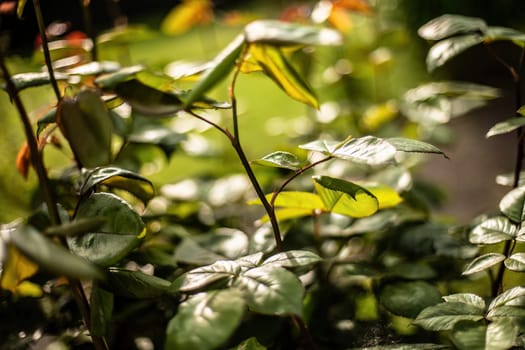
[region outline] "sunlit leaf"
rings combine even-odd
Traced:
[[[499,207],[502,213],[510,219],[516,223],[520,223],[525,220],[525,186],[521,186],[512,190],[505,195],[499,203]]]
[[[304,292],[304,288],[298,278],[292,273],[284,269],[280,268],[262,266],[248,270],[237,277],[233,282],[233,286],[239,288],[243,293],[246,303],[252,311],[264,314],[273,315],[302,314],[302,300]]]
[[[412,153],[431,153],[440,154],[444,155],[444,153],[438,148],[428,143],[421,141],[413,139],[403,138],[387,138],[386,140],[395,147],[397,151]]]
[[[245,44],[244,35],[238,35],[233,41],[214,58],[211,64],[211,68],[200,78],[190,92],[185,98],[184,104],[184,108],[187,108],[200,99],[212,88],[223,80],[234,68],[237,60],[241,54],[242,51]]]
[[[471,263],[469,263],[463,272],[463,275],[467,275],[475,273],[486,270],[499,263],[505,260],[505,255],[497,253],[487,253],[475,258]]]
[[[513,319],[509,318],[498,318],[490,323],[487,327],[485,345],[485,349],[504,350],[512,348],[519,333],[519,328],[517,324]]]
[[[496,176],[496,182],[498,185],[512,187],[514,183],[514,173],[509,173],[505,174],[501,174]],[[525,172],[520,172],[519,177],[518,185],[521,187],[521,186],[525,185]]]
[[[201,267],[191,270],[182,276],[182,282],[179,288],[180,292],[192,292],[199,291],[207,287],[213,286],[217,284],[222,284],[232,279],[240,274],[241,268],[239,264],[234,261],[226,260],[219,260],[213,264]]]
[[[525,117],[514,117],[498,123],[496,124],[487,132],[486,137],[488,138],[497,135],[508,133],[513,131],[521,127],[525,126]]]
[[[355,184],[339,179],[326,176],[314,177],[314,184],[317,192],[327,209],[332,212],[353,217],[363,217],[371,215],[377,211],[379,207],[378,200],[374,195],[364,188]]]
[[[323,202],[319,196],[315,194],[310,192],[289,191],[285,191],[279,193],[274,203],[275,207],[289,208],[306,209],[311,210],[320,209],[324,209],[325,207]],[[262,205],[260,199],[256,199],[248,203]],[[273,196],[273,193],[265,196],[269,202]]]
[[[169,322],[166,331],[167,335],[166,342],[166,349],[189,349],[210,350],[219,348],[223,343],[227,341],[241,322],[245,309],[245,305],[242,294],[237,289],[225,289],[227,290],[212,291],[195,295],[180,305],[178,312]]]
[[[471,305],[480,309],[485,309],[485,303],[484,299],[479,296],[475,294],[469,293],[456,293],[458,294],[447,295],[449,296],[444,296],[443,299],[447,302],[457,302]]]
[[[10,234],[10,241],[26,256],[44,269],[55,274],[80,279],[84,279],[103,278],[102,274],[98,268],[85,259],[73,254],[49,239],[32,227],[27,225],[22,225]]]
[[[173,8],[162,21],[161,28],[164,33],[171,35],[176,35],[181,34],[187,31],[197,24],[205,24],[211,22],[213,19],[213,3],[209,0],[185,0]]]
[[[472,321],[478,321],[483,319],[485,310],[476,306],[459,302],[446,302],[435,305],[426,308],[419,314],[414,322],[417,325],[422,327],[427,330],[438,331],[451,330],[456,322],[469,320]]]
[[[205,235],[199,235],[190,238],[201,247],[208,251],[230,259],[235,259],[247,253],[249,243],[247,234],[240,230],[228,228],[218,228]]]
[[[479,18],[456,15],[446,14],[431,20],[418,29],[418,33],[421,37],[427,40],[440,40],[460,34],[477,33],[484,33],[487,29],[487,25],[483,19]]]
[[[97,264],[105,267],[110,266],[119,261],[140,244],[140,237],[144,232],[144,224],[138,214],[131,208],[129,204],[119,197],[109,193],[95,193],[79,203],[75,219],[98,217],[102,217],[106,219],[105,223],[98,230],[94,232],[75,237],[68,238],[68,243],[71,250],[78,255],[84,257]]]
[[[342,35],[337,31],[325,28],[320,28],[311,26],[307,26],[295,23],[271,20],[257,20],[247,25],[244,30],[246,37],[247,43],[255,43],[268,44],[274,46],[303,45],[342,45]]]
[[[413,281],[409,282],[400,282],[386,285],[380,292],[380,302],[389,311],[397,315],[410,318],[414,318],[425,308],[437,304],[441,301],[441,297],[439,291],[435,286],[423,281]]]
[[[160,297],[168,292],[172,283],[159,277],[146,274],[140,271],[133,271],[115,268],[109,268],[107,276],[107,280],[105,287],[116,295],[128,298],[140,299]]]
[[[275,167],[287,169],[292,170],[298,170],[303,163],[298,157],[291,153],[282,151],[278,151],[267,155],[252,162],[255,164],[271,167]]]
[[[125,190],[133,194],[146,203],[154,197],[155,193],[153,185],[149,180],[134,172],[125,169],[114,167],[99,167],[88,172],[79,190],[80,195],[84,195],[98,185],[104,185]]]
[[[396,206],[403,201],[403,198],[393,189],[389,187],[383,185],[375,184],[362,184],[366,189],[376,197],[379,204],[379,209],[391,208]]]
[[[114,300],[114,295],[99,286],[96,282],[91,290],[90,302],[91,322],[91,328],[90,330],[93,335],[100,336],[105,336],[109,330],[113,312]]]
[[[505,267],[510,270],[515,271],[524,272],[525,270],[525,253],[515,253],[509,257],[504,261]]]
[[[501,216],[490,218],[475,226],[471,233],[469,239],[472,244],[492,244],[497,243],[511,239],[517,235],[518,227],[510,222],[508,218]]]
[[[205,72],[212,67],[212,62],[192,61],[187,61],[180,60],[169,63],[165,68],[166,74],[176,80],[183,80],[192,81],[197,79]]]
[[[252,44],[249,48],[249,53],[258,63],[266,74],[284,91],[291,97],[314,108],[319,109],[319,104],[317,98],[311,87],[303,78],[292,66],[288,61],[279,48],[264,44]]]
[[[353,161],[353,162],[370,165],[381,165],[393,163],[395,154],[397,150],[393,145],[384,139],[371,136],[366,136],[358,138],[352,138],[339,145],[331,154],[333,156],[339,158]]]
[[[483,42],[483,36],[476,34],[469,34],[456,37],[452,37],[441,41],[432,46],[428,53],[426,61],[427,69],[431,72],[443,65],[451,59],[470,48]]]
[[[262,266],[282,267],[293,271],[299,274],[304,273],[312,269],[314,265],[322,261],[321,257],[314,253],[309,251],[301,250],[289,250],[291,251],[282,252],[271,256],[262,262]]]
[[[235,347],[230,349],[231,350],[266,350],[267,348],[259,343],[256,337],[251,337],[242,342]]]
[[[491,321],[500,318],[510,318],[525,319],[525,309],[520,306],[511,306],[503,305],[492,309],[487,313],[486,318]]]
[[[521,47],[525,47],[525,33],[516,30],[511,28],[490,26],[487,29],[484,37],[485,41],[489,43],[493,41],[509,41]]]
[[[457,349],[461,350],[480,349],[489,349],[485,347],[486,339],[486,334],[487,328],[486,324],[469,320],[464,320],[455,324],[452,330],[450,338]]]
[[[18,92],[27,88],[40,86],[49,84],[51,83],[51,79],[48,72],[31,72],[27,73],[21,73],[13,75],[11,79]],[[59,81],[68,80],[69,76],[63,73],[55,72],[54,74],[55,80]],[[1,85],[3,89],[6,89],[5,83]]]
[[[114,73],[118,71],[121,68],[119,62],[109,61],[94,61],[66,70],[67,74],[74,75],[88,76],[92,76],[101,74]]]
[[[317,141],[308,142],[310,143],[300,145],[299,148],[303,149],[322,153],[326,155],[331,155],[332,153],[340,143],[340,142],[336,141],[326,140],[315,140]]]
[[[17,290],[22,282],[35,274],[38,270],[38,265],[33,262],[26,257],[12,244],[7,244],[7,259],[2,262],[2,269],[0,279],[0,288],[11,291],[12,293],[17,294]]]
[[[133,66],[125,67],[113,73],[103,75],[99,77],[95,80],[95,84],[99,87],[103,89],[113,90],[117,85],[124,82],[134,78],[137,74],[145,69],[145,67],[141,65],[135,65]]]
[[[23,17],[23,13],[25,6],[27,2],[27,0],[20,0],[18,1],[17,10],[17,17],[20,19],[24,18]]]
[[[83,90],[73,99],[68,98],[64,99],[59,103],[57,111],[57,121],[63,134],[67,139],[76,158],[82,166],[92,168],[110,163],[111,159],[111,144],[112,122],[109,112],[97,92],[93,90]]]

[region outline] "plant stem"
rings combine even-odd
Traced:
[[[91,0],[80,0],[82,8],[83,17],[84,25],[86,32],[88,36],[91,40],[93,46],[91,52],[91,57],[92,61],[98,61],[98,52],[96,42],[95,31],[93,27],[93,22],[91,13],[90,8]]]
[[[40,4],[40,0],[33,0],[33,3],[40,35],[42,40],[42,45],[45,61],[53,90],[55,94],[58,101],[62,100],[61,99],[61,95],[59,90],[57,81],[55,78],[50,54],[49,49],[45,27],[44,21]]]
[[[305,349],[312,350],[316,350],[317,348],[309,331],[305,323],[302,319],[302,318],[296,315],[291,315],[292,319],[299,329],[303,337],[302,338],[304,343]]]

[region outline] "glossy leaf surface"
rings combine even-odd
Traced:
[[[512,190],[505,195],[499,203],[499,207],[502,213],[515,223],[520,223],[525,220],[525,186],[521,186]]]
[[[492,244],[497,243],[511,239],[517,235],[518,227],[507,218],[502,216],[490,218],[475,226],[469,237],[470,242],[474,244]]]
[[[278,151],[267,155],[252,162],[255,164],[264,166],[282,168],[292,170],[298,170],[303,162],[296,156],[288,152]]]
[[[496,124],[487,132],[486,137],[488,138],[494,136],[503,134],[511,132],[521,127],[525,126],[525,117],[514,117],[498,123]]]
[[[446,302],[431,306],[426,308],[418,315],[414,323],[424,328],[424,329],[436,331],[451,330],[454,326],[454,324],[460,321],[478,321],[483,319],[484,313],[484,309],[478,307],[473,305],[460,302]]]
[[[487,31],[487,25],[483,19],[458,15],[446,14],[431,20],[418,29],[418,33],[421,37],[427,40],[441,40],[452,36],[476,32],[481,33]]]
[[[463,275],[467,275],[475,273],[486,270],[499,263],[505,260],[505,256],[503,254],[495,253],[487,253],[477,257],[470,263],[467,266],[463,272]]]
[[[515,253],[509,257],[504,261],[505,267],[510,270],[515,271],[524,272],[525,270],[525,253]]]
[[[284,268],[289,269],[297,273],[306,272],[312,269],[314,265],[322,261],[322,258],[316,254],[312,252],[303,250],[291,250],[284,252],[278,253],[268,258],[262,262],[262,266],[280,267]]]
[[[358,138],[352,138],[339,145],[331,154],[335,157],[350,160],[357,163],[372,165],[382,165],[392,163],[395,154],[398,150],[390,143],[384,139],[371,136],[365,136]]]
[[[428,53],[426,61],[427,65],[427,69],[431,72],[448,62],[451,59],[470,48],[475,46],[483,42],[483,35],[475,34],[462,35],[464,36],[453,37],[443,40],[432,46]]]
[[[27,88],[34,87],[51,84],[51,80],[48,72],[31,72],[29,73],[21,73],[13,75],[11,79],[18,92]],[[55,72],[54,74],[55,80],[60,81],[68,80],[70,78],[67,74]],[[2,86],[3,89],[6,89],[5,82]]]

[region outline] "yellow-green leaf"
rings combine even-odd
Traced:
[[[249,53],[257,62],[266,74],[291,97],[315,108],[319,108],[319,103],[314,93],[308,84],[294,68],[289,63],[279,48],[270,45],[262,44],[251,44],[249,48]]]
[[[15,294],[19,292],[17,288],[22,284],[24,280],[32,276],[37,272],[38,268],[37,264],[36,264],[27,258],[12,244],[8,244],[8,250],[7,259],[4,263],[2,274],[0,278],[0,287],[3,289],[8,290]]]
[[[363,186],[369,191],[377,198],[379,205],[379,209],[382,209],[394,207],[403,201],[402,197],[393,189],[387,186],[382,185],[378,184],[367,184]]]

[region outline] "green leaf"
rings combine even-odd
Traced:
[[[379,206],[378,200],[374,195],[364,188],[353,183],[339,179],[326,176],[318,176],[313,179],[316,190],[328,211],[357,218],[372,215],[378,210]]]
[[[278,151],[272,153],[265,156],[260,159],[253,161],[254,164],[270,167],[274,167],[287,169],[292,170],[298,170],[303,163],[298,157],[291,153],[282,151]]]
[[[446,14],[433,19],[419,28],[418,33],[421,37],[427,40],[440,40],[460,34],[475,33],[484,33],[487,29],[487,24],[482,18],[468,17],[457,15]]]
[[[245,307],[242,295],[238,290],[232,289],[215,291],[197,294],[181,304],[175,317],[170,320],[167,327],[167,335],[165,349],[189,349],[210,350],[215,349],[227,341],[241,322]]]
[[[288,208],[302,209],[306,209],[310,211],[317,209],[324,209],[325,207],[321,199],[318,195],[309,192],[289,191],[284,192],[280,192],[276,198],[274,204],[275,207]],[[248,203],[252,205],[256,204],[259,205],[263,205],[259,199],[256,199],[249,202]],[[265,196],[269,202],[274,194],[269,194]]]
[[[469,239],[472,244],[493,244],[512,239],[517,236],[518,227],[512,223],[508,218],[502,216],[498,216],[486,220],[479,224],[471,231]]]
[[[352,138],[342,143],[335,148],[331,154],[333,156],[342,159],[350,160],[357,163],[372,165],[381,165],[393,163],[395,154],[397,150],[394,145],[384,139],[371,136],[365,136],[358,138]]]
[[[487,326],[480,322],[467,321],[459,322],[453,327],[450,338],[457,349],[462,350],[481,350],[490,349],[485,347],[486,341],[486,334]]]
[[[499,263],[505,260],[505,256],[503,254],[495,253],[488,253],[477,257],[470,263],[466,267],[462,274],[467,275],[475,273],[486,270]]]
[[[182,283],[180,286],[180,292],[193,292],[202,290],[207,287],[212,287],[218,284],[222,285],[237,276],[241,273],[241,267],[237,262],[228,260],[220,260],[210,265],[201,267],[191,270],[182,276]]]
[[[39,137],[42,131],[49,125],[55,123],[56,119],[56,115],[57,109],[53,108],[49,111],[46,114],[37,120],[37,129],[36,136]]]
[[[487,327],[486,334],[485,349],[496,350],[504,350],[512,348],[515,340],[519,333],[519,329],[517,325],[513,319],[507,318],[499,318],[491,322]]]
[[[342,35],[337,31],[330,29],[303,25],[295,23],[272,20],[258,20],[248,24],[244,30],[247,43],[259,43],[268,44],[274,46],[316,45],[341,45],[343,41]]]
[[[226,258],[221,255],[215,253],[210,250],[205,248],[201,246],[192,238],[185,238],[177,247],[175,254],[175,259],[178,263],[194,265],[205,265],[212,264],[218,260],[222,260]]]
[[[67,70],[67,74],[71,75],[90,76],[108,73],[113,73],[117,72],[120,68],[120,64],[118,62],[110,61],[91,61],[93,62],[86,63]]]
[[[516,318],[521,320],[525,320],[525,308],[518,306],[507,306],[503,305],[494,308],[487,313],[486,318],[489,320],[495,320],[499,318]]]
[[[105,336],[108,331],[112,317],[114,302],[114,295],[100,287],[96,282],[91,290],[90,305],[91,316],[90,314],[91,322],[91,333],[96,336]]]
[[[428,343],[411,343],[409,344],[405,344],[383,345],[374,346],[363,348],[353,348],[349,350],[431,350],[446,349],[450,349],[450,347],[445,345],[434,344]]]
[[[185,98],[184,105],[184,109],[188,108],[195,102],[199,100],[212,88],[219,83],[233,70],[245,44],[245,39],[244,35],[238,35],[233,41],[214,58],[211,64],[212,67],[199,79],[191,91]]]
[[[20,0],[18,1],[17,10],[17,17],[20,19],[24,18],[23,17],[23,13],[25,6],[27,2],[27,0]]]
[[[247,253],[249,241],[247,234],[240,230],[227,228],[218,228],[207,234],[192,236],[191,239],[205,249],[224,257],[231,259],[236,259]]]
[[[420,281],[414,281],[412,282],[400,282],[386,285],[380,292],[380,302],[389,311],[397,315],[410,318],[415,318],[426,307],[437,304],[441,301],[441,296],[438,289],[434,286],[426,282]]]
[[[61,246],[59,246],[32,227],[27,225],[20,225],[13,231],[9,233],[10,241],[26,256],[43,268],[57,275],[63,275],[78,279],[98,279],[103,278],[103,275],[97,267],[85,259],[71,253]]]
[[[525,117],[514,117],[501,122],[496,124],[487,132],[486,137],[488,138],[497,135],[499,135],[511,132],[521,127],[525,126]]]
[[[51,83],[51,79],[48,72],[31,72],[27,73],[21,73],[13,75],[11,79],[17,91],[23,90],[27,88],[40,86],[47,85]],[[54,74],[55,80],[60,81],[68,80],[69,76],[63,73],[55,72]],[[5,83],[1,86],[5,90],[6,88]]]
[[[326,155],[332,155],[333,152],[337,147],[340,143],[340,142],[328,140],[317,140],[306,144],[300,145],[299,148],[316,152],[319,152]]]
[[[154,197],[155,193],[153,185],[149,180],[134,172],[125,169],[114,167],[99,167],[89,171],[88,171],[82,184],[79,191],[82,196],[98,185],[104,185],[125,190],[133,194],[146,204],[151,199]]]
[[[431,153],[440,154],[446,157],[446,155],[438,148],[428,143],[413,139],[403,138],[387,138],[386,141],[387,141],[396,148],[397,151],[400,151],[412,153]]]
[[[486,305],[484,299],[479,296],[475,294],[469,293],[456,293],[458,294],[447,295],[449,296],[444,296],[443,299],[447,302],[457,302],[467,304],[484,310]]]
[[[304,288],[298,278],[291,272],[281,268],[263,266],[248,270],[237,277],[233,282],[233,286],[237,287],[243,292],[246,303],[252,311],[263,314],[274,315],[287,315],[289,314],[302,315],[302,300],[304,292]]]
[[[305,273],[311,270],[313,266],[322,261],[321,257],[314,253],[309,251],[301,250],[289,250],[291,251],[282,252],[274,255],[266,259],[262,264],[262,266],[279,267],[289,269],[299,274]]]
[[[379,209],[391,208],[396,206],[403,201],[402,197],[393,189],[389,187],[377,184],[363,184],[363,188],[364,187],[377,198],[379,205]]]
[[[79,219],[97,217],[103,217],[107,219],[102,227],[97,231],[80,236],[68,238],[68,243],[71,250],[78,255],[84,257],[93,262],[101,266],[107,267],[112,265],[119,261],[135,248],[137,247],[140,241],[140,237],[144,232],[144,224],[138,214],[131,208],[129,204],[117,196],[109,193],[95,193],[79,203],[75,219]]]
[[[523,272],[525,271],[525,253],[516,253],[512,255],[504,261],[505,267],[510,270],[514,271]]]
[[[111,90],[115,89],[117,85],[124,82],[134,78],[136,74],[144,70],[144,66],[140,65],[135,65],[133,66],[125,67],[115,72],[110,74],[106,74],[96,79],[95,83],[99,88],[107,90]]]
[[[131,143],[153,145],[158,146],[164,153],[167,158],[173,153],[181,142],[187,139],[186,135],[174,131],[167,127],[162,125],[149,124],[142,126],[128,135],[128,141]]]
[[[111,159],[111,145],[112,123],[110,114],[100,96],[93,90],[82,90],[74,99],[66,98],[59,103],[57,111],[57,120],[62,132],[67,139],[76,158],[84,167],[92,168],[110,163]]]
[[[64,223],[58,226],[50,226],[43,232],[47,235],[62,236],[74,236],[87,233],[92,232],[102,227],[102,225],[106,222],[106,218],[100,217],[95,217],[91,218],[79,219],[73,221]]]
[[[450,330],[453,328],[454,324],[460,321],[478,321],[483,319],[485,309],[473,305],[460,302],[446,302],[425,308],[417,317],[413,324],[415,324],[422,327],[427,330],[436,331]]]
[[[231,350],[266,350],[267,348],[259,343],[256,337],[251,337],[242,342],[235,347],[228,349]]]
[[[510,305],[509,303],[513,302],[516,299],[525,296],[525,287],[518,286],[510,289],[502,293],[495,297],[488,307],[489,312],[493,310],[498,307],[505,305]]]
[[[284,91],[291,97],[296,100],[306,104],[317,109],[319,108],[319,103],[312,89],[299,73],[290,64],[279,48],[264,44],[251,44],[249,48],[249,53],[257,62],[262,68],[265,74],[269,77]]]
[[[491,26],[487,28],[484,38],[485,42],[490,43],[494,41],[509,41],[521,47],[525,47],[525,33],[516,30],[511,28]]]
[[[161,117],[173,115],[183,109],[183,103],[178,96],[172,93],[162,91],[149,86],[136,79],[130,79],[117,84],[114,90],[118,96],[128,103],[134,110],[142,115],[147,116]]]
[[[110,268],[108,271],[106,288],[113,292],[115,294],[122,297],[138,299],[153,298],[159,297],[165,294],[170,290],[171,282],[155,276],[146,274],[140,271],[133,271],[116,268]]]
[[[510,219],[516,223],[520,223],[525,220],[525,186],[521,186],[512,190],[505,195],[499,203],[499,207],[502,213]]]
[[[476,34],[469,34],[456,37],[452,37],[441,41],[432,46],[428,53],[426,61],[428,71],[431,72],[444,64],[454,57],[470,48],[483,42],[483,36]]]

